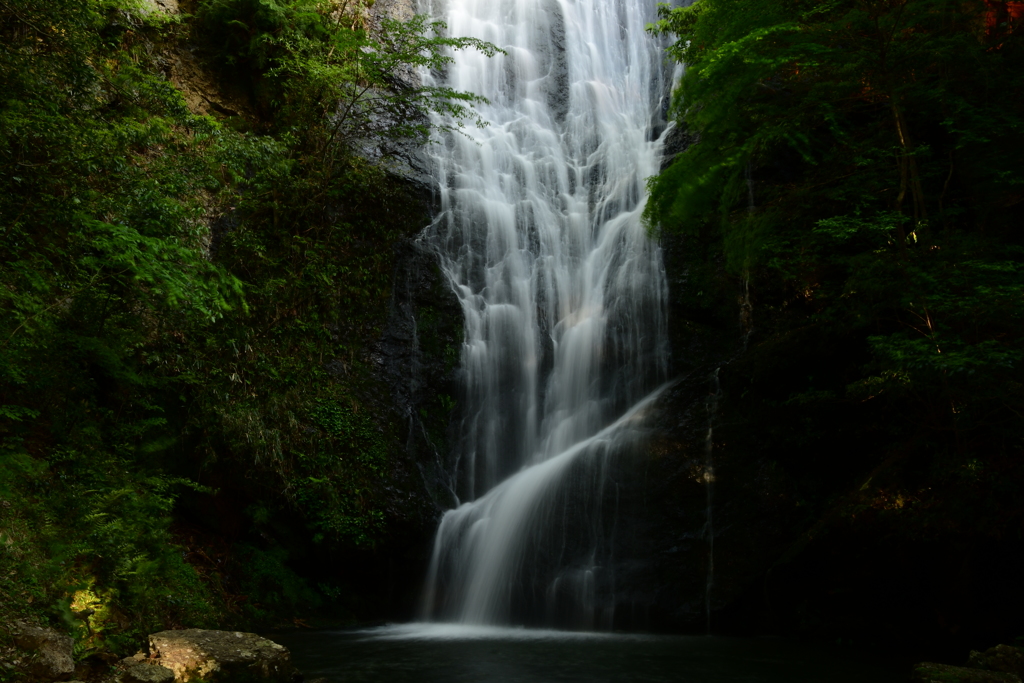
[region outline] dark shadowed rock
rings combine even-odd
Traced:
[[[1016,674],[989,671],[927,662],[915,665],[911,678],[912,683],[1020,683],[1021,679]]]
[[[166,631],[150,635],[150,653],[161,666],[171,670],[176,681],[214,681],[218,682],[269,681],[291,682],[297,678],[297,673],[290,659],[290,653],[285,647],[252,633],[192,629],[176,631]]]
[[[32,654],[28,666],[30,674],[39,681],[67,680],[74,672],[74,662],[72,658],[73,639],[52,629],[21,624],[16,624],[13,630],[16,645],[21,649]]]
[[[120,683],[173,683],[175,676],[172,670],[158,663],[147,661],[133,663],[125,670],[120,679]]]
[[[666,133],[664,141],[663,154],[661,169],[664,170],[673,163],[678,155],[687,150],[690,146],[696,142],[696,136],[688,132],[683,125],[678,124]]]
[[[1004,644],[1000,644],[983,652],[972,651],[969,657],[968,666],[974,668],[1009,673],[1024,677],[1024,652],[1019,648]]]

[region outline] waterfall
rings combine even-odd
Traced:
[[[445,74],[422,74],[425,82],[480,94],[491,101],[476,110],[486,126],[471,125],[437,140],[430,152],[441,207],[427,235],[463,308],[465,337],[461,360],[466,410],[456,454],[461,506],[445,514],[437,533],[424,600],[425,617],[474,623],[542,624],[579,628],[611,627],[614,609],[614,483],[608,475],[614,457],[637,445],[644,411],[667,374],[666,289],[660,251],[642,224],[646,179],[659,171],[666,87],[661,46],[643,30],[655,18],[655,0],[432,0],[420,8],[446,21],[450,35],[481,38],[506,51],[492,59],[471,51],[457,52]]]

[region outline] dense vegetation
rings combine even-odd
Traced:
[[[397,440],[363,354],[386,316],[393,241],[421,225],[424,207],[388,175],[392,147],[400,141],[423,142],[430,110],[466,117],[474,97],[441,88],[413,87],[394,78],[403,69],[443,67],[443,48],[492,49],[478,41],[438,38],[424,18],[367,29],[364,5],[323,0],[201,0],[190,15],[168,15],[135,0],[4,0],[0,5],[0,571],[0,619],[41,618],[75,631],[78,653],[125,652],[154,627],[264,624],[338,599],[334,612],[343,614],[356,592],[327,581],[317,585],[294,573],[295,548],[321,548],[320,555],[370,548],[414,510],[389,488],[399,466]],[[220,106],[218,117],[197,114],[167,74],[195,53],[229,84],[238,107]]]
[[[701,0],[687,8],[664,8],[653,31],[675,36],[670,55],[688,65],[671,111],[695,142],[652,182],[648,219],[668,231],[683,231],[689,248],[708,257],[689,274],[695,290],[684,295],[694,318],[735,320],[737,290],[749,298],[743,323],[750,347],[724,370],[720,452],[747,452],[765,458],[771,470],[792,481],[799,506],[792,533],[801,538],[780,561],[757,594],[783,612],[770,617],[810,632],[941,635],[1005,630],[1021,594],[1013,572],[1024,531],[1024,222],[1024,72],[1024,31],[1021,4],[996,0],[859,0],[848,2]]]

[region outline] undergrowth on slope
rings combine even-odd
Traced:
[[[424,208],[393,175],[388,143],[424,140],[428,110],[439,110],[465,120],[479,98],[443,88],[418,87],[393,79],[394,71],[444,67],[449,49],[495,50],[479,40],[443,38],[443,27],[421,17],[368,30],[362,5],[316,0],[200,0],[193,16],[169,17],[133,0],[4,0],[0,9],[0,619],[46,622],[75,634],[77,656],[131,653],[146,633],[165,627],[262,626],[344,601],[352,588],[313,578],[302,548],[319,545],[327,556],[373,547],[412,512],[396,502],[385,483],[398,465],[398,441],[365,349],[383,324],[393,264],[391,243],[420,226]],[[243,84],[258,118],[202,116],[192,111],[166,74],[184,50],[195,53]]]

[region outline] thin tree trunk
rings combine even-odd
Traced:
[[[909,133],[905,117],[894,97],[890,96],[892,112],[902,152],[899,158],[900,173],[901,177],[900,191],[897,201],[897,209],[902,211],[902,204],[909,189],[911,195],[915,232],[926,230],[927,210],[924,193],[916,160],[913,146]]]

